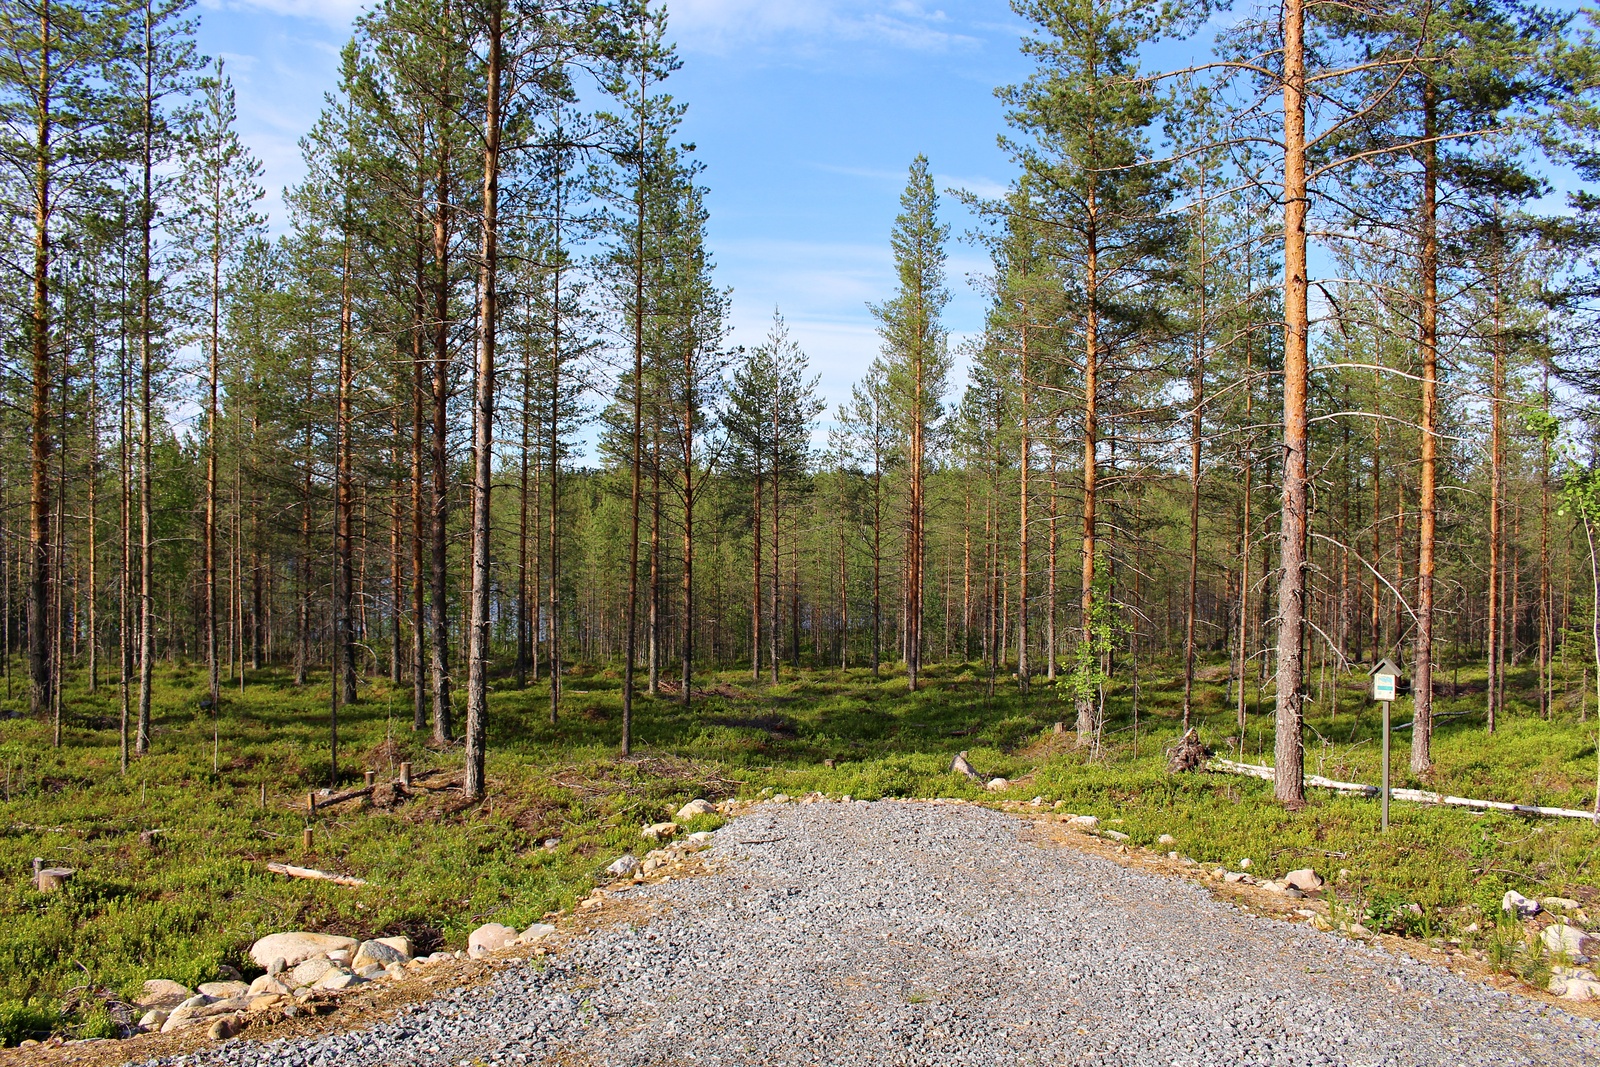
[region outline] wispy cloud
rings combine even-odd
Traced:
[[[940,51],[973,46],[979,40],[955,26],[945,10],[909,0],[678,0],[669,7],[673,34],[685,49],[726,55],[750,47],[803,54],[816,54],[842,43],[877,43],[896,48],[923,51]]]
[[[309,19],[335,26],[348,26],[368,4],[368,0],[200,0],[200,8],[214,10],[258,11],[284,16]]]

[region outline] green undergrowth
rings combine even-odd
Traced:
[[[1100,743],[1079,748],[1063,695],[1041,682],[1025,697],[1003,678],[992,695],[973,667],[933,667],[919,693],[908,693],[903,672],[786,671],[779,684],[756,683],[746,671],[700,676],[689,708],[667,693],[635,703],[635,756],[619,759],[620,681],[617,670],[581,668],[565,679],[562,716],[551,726],[547,685],[498,679],[491,705],[490,796],[478,805],[447,789],[398,802],[384,794],[306,815],[306,794],[331,782],[326,675],[298,689],[284,672],[255,671],[243,693],[229,685],[215,720],[202,705],[204,669],[179,663],[158,673],[152,750],[119,773],[115,685],[67,690],[61,748],[52,747],[50,724],[19,716],[0,722],[0,1043],[57,1031],[85,1037],[113,1033],[145,978],[208,981],[226,964],[251,974],[247,946],[264,933],[303,927],[359,936],[406,933],[424,950],[458,946],[483,921],[526,924],[583,896],[617,855],[642,848],[638,830],[691,798],[815,791],[862,798],[996,795],[948,770],[960,750],[982,774],[1012,781],[1000,799],[1041,798],[1114,823],[1142,846],[1170,833],[1181,853],[1231,868],[1248,856],[1261,876],[1310,865],[1334,879],[1348,915],[1416,936],[1448,936],[1478,922],[1484,942],[1512,955],[1516,935],[1495,924],[1504,890],[1600,902],[1600,832],[1590,823],[1394,804],[1390,833],[1379,834],[1377,802],[1309,789],[1306,809],[1289,813],[1272,801],[1269,782],[1224,774],[1168,774],[1163,750],[1180,734],[1181,685],[1170,667],[1143,670],[1137,734],[1130,683],[1110,693]],[[1512,706],[1492,736],[1484,729],[1480,672],[1453,680],[1464,696],[1440,700],[1433,774],[1414,782],[1406,769],[1407,732],[1396,733],[1395,781],[1472,797],[1593,808],[1597,725],[1563,706],[1546,722],[1512,675]],[[339,788],[358,786],[366,769],[389,782],[403,760],[422,772],[459,768],[461,751],[410,731],[410,689],[364,679],[360,701],[340,712]],[[1342,780],[1378,781],[1377,715],[1357,677],[1344,677],[1337,709],[1326,685],[1308,711],[1307,771]],[[1270,763],[1272,693],[1252,688],[1242,734],[1223,668],[1210,668],[1192,701],[1202,739],[1221,754]],[[356,889],[278,877],[265,870],[275,860],[355,874],[370,884]],[[40,895],[27,881],[33,858],[78,871],[64,892]],[[21,710],[21,690],[3,706]]]

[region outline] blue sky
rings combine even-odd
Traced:
[[[927,154],[941,187],[960,186],[988,195],[1004,188],[1011,168],[995,141],[1004,121],[993,88],[1026,76],[1027,67],[1016,47],[1023,28],[1003,0],[932,5],[908,0],[669,0],[670,27],[684,63],[668,87],[689,109],[684,133],[708,165],[712,246],[722,283],[733,288],[734,343],[754,344],[765,334],[774,306],[780,307],[820,376],[831,411],[878,350],[867,303],[889,296],[894,285],[888,239],[908,167],[918,151]],[[282,219],[277,192],[301,175],[297,139],[310,126],[335,78],[337,55],[362,4],[356,0],[200,0],[202,49],[224,58],[237,87],[242,133],[265,164],[275,222]],[[958,336],[981,328],[983,302],[966,277],[985,268],[981,252],[960,239],[972,222],[947,196],[944,215],[951,224],[949,326]]]

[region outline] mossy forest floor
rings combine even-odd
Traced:
[[[920,692],[909,695],[901,672],[786,670],[779,685],[752,682],[747,671],[700,675],[690,708],[668,694],[635,702],[635,755],[619,759],[619,675],[612,669],[578,669],[566,679],[561,721],[550,725],[545,682],[517,691],[502,677],[492,698],[490,796],[474,805],[453,790],[341,804],[307,818],[306,793],[329,784],[327,675],[297,689],[283,671],[253,671],[243,692],[230,682],[216,718],[203,706],[204,668],[180,664],[159,672],[152,750],[119,774],[116,683],[67,691],[61,747],[53,747],[51,724],[20,716],[0,723],[0,1044],[49,1033],[109,1037],[117,1031],[116,1001],[133,999],[145,978],[209,981],[225,963],[251,974],[247,946],[266,932],[310,928],[356,936],[407,933],[423,951],[461,947],[469,930],[488,920],[525,925],[580,898],[619,853],[640,850],[639,830],[691,798],[818,790],[833,795],[1063,800],[1070,810],[1112,820],[1142,846],[1170,833],[1185,856],[1232,868],[1248,856],[1262,878],[1300,867],[1349,872],[1337,890],[1351,915],[1378,929],[1479,944],[1501,966],[1537,982],[1543,962],[1498,915],[1503,891],[1569,896],[1600,909],[1600,828],[1581,820],[1523,818],[1395,803],[1390,833],[1379,835],[1377,801],[1310,790],[1306,809],[1290,813],[1272,802],[1270,783],[1214,773],[1168,774],[1163,753],[1178,737],[1182,678],[1172,664],[1142,668],[1136,743],[1130,689],[1112,691],[1100,746],[1077,747],[1064,694],[1040,683],[1025,697],[1002,678],[993,697],[974,666],[932,667]],[[1597,722],[1569,708],[1539,719],[1532,671],[1511,675],[1511,707],[1492,736],[1484,728],[1481,670],[1442,677],[1458,695],[1437,700],[1436,772],[1421,783],[1407,773],[1408,732],[1396,733],[1393,781],[1467,796],[1592,810],[1595,804]],[[366,769],[388,782],[403,759],[421,771],[459,767],[460,746],[436,747],[410,729],[409,689],[371,678],[340,716],[341,786],[358,785]],[[1344,780],[1379,781],[1378,714],[1358,673],[1341,679],[1337,709],[1327,679],[1308,707],[1306,771]],[[1242,747],[1223,665],[1207,668],[1194,698],[1201,738],[1221,754],[1271,762],[1271,690],[1248,689],[1250,713]],[[364,877],[359,889],[282,878],[265,870],[273,859]],[[33,857],[78,871],[64,891],[41,895],[28,882]],[[1000,798],[947,769],[962,749],[981,775],[1012,780]],[[1399,702],[1396,724],[1409,722],[1409,702]],[[24,706],[20,675],[11,710]]]

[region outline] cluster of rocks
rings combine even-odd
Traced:
[[[1600,1000],[1600,980],[1590,965],[1600,953],[1600,939],[1589,932],[1590,919],[1578,900],[1551,896],[1535,899],[1510,890],[1502,898],[1502,911],[1537,927],[1540,944],[1552,959],[1551,977],[1546,990],[1552,994],[1567,1000]]]
[[[642,861],[630,853],[620,857],[606,868],[606,873],[615,878],[640,880],[711,846],[714,834],[707,830],[688,834],[680,841],[667,844],[681,832],[684,824],[697,817],[715,814],[731,814],[737,806],[734,801],[715,805],[701,798],[695,798],[679,809],[672,821],[648,824],[641,829],[643,840],[666,845],[647,852]]]
[[[247,983],[234,972],[231,977],[200,984],[196,990],[166,978],[146,981],[136,1005],[145,1010],[138,1027],[144,1032],[169,1032],[207,1024],[209,1037],[225,1040],[242,1030],[251,1017],[272,1014],[293,1017],[308,1009],[312,1002],[329,999],[370,982],[396,982],[439,962],[480,957],[514,944],[529,944],[555,933],[555,927],[538,923],[522,932],[490,922],[469,936],[467,952],[445,951],[416,957],[411,940],[401,935],[364,940],[309,931],[277,933],[259,939],[250,948],[251,959],[266,972]]]

